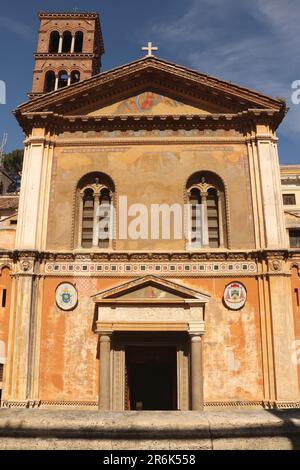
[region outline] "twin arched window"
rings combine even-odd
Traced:
[[[78,185],[77,192],[77,196],[79,212],[78,241],[78,246],[84,248],[98,248],[107,249],[112,247],[113,223],[114,191],[115,192],[113,181],[107,175],[100,173],[92,173],[81,179]]]
[[[67,71],[63,70],[56,75],[54,71],[48,71],[45,76],[44,92],[47,93],[67,86],[72,84],[80,82],[80,72],[77,70],[72,71],[70,74]]]
[[[218,176],[211,172],[198,172],[191,176],[188,181],[186,187],[189,205],[188,226],[188,247],[191,249],[197,249],[209,247],[212,248],[222,248],[227,244],[226,235],[227,231],[226,226],[225,190],[223,182]]]
[[[57,54],[58,53],[83,53],[83,42],[84,36],[82,31],[78,31],[74,34],[69,31],[65,31],[62,35],[57,31],[52,31],[50,35],[49,46],[49,53]]]

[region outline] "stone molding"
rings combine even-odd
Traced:
[[[17,401],[6,400],[1,402],[1,408],[32,408],[30,409],[36,408],[45,409],[49,408],[58,409],[77,409],[81,408],[86,409],[98,409],[98,401],[85,401],[49,400],[41,400],[35,401],[33,400]],[[265,400],[258,401],[252,400],[246,401],[208,401],[204,403],[204,409],[211,409],[238,409],[242,408],[245,409],[249,408],[270,409],[300,409],[300,401],[263,401]]]

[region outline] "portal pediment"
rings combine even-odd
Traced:
[[[146,276],[146,277],[127,282],[111,289],[100,292],[93,297],[94,302],[99,303],[115,302],[120,303],[134,303],[155,302],[160,303],[171,302],[194,302],[204,304],[211,298],[207,295],[199,292],[177,283],[154,276]]]

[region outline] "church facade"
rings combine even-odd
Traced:
[[[1,248],[0,362],[2,366],[1,406],[117,410],[195,410],[235,407],[300,407],[300,318],[299,295],[300,251],[289,247],[282,200],[276,131],[287,111],[282,101],[154,57],[150,43],[147,57],[106,72],[100,72],[100,59],[104,50],[99,17],[95,14],[42,14],[31,99],[17,108],[15,115],[25,134],[25,153],[15,245],[13,249]],[[175,214],[181,207],[181,235],[175,235]],[[159,213],[159,224],[153,228],[153,210]]]

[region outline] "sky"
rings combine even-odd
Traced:
[[[300,78],[300,0],[136,0],[11,0],[2,4],[0,12],[0,80],[5,82],[7,91],[6,104],[0,104],[0,141],[4,132],[8,133],[7,151],[22,147],[23,135],[11,111],[27,99],[27,93],[31,90],[34,62],[33,55],[36,50],[39,23],[37,15],[39,11],[95,11],[100,13],[105,49],[102,72],[142,57],[141,47],[151,41],[160,48],[156,55],[164,59],[237,84],[248,87],[271,96],[285,98],[290,109],[286,118],[278,130],[280,163],[300,163],[300,105],[292,102],[292,83]]]

